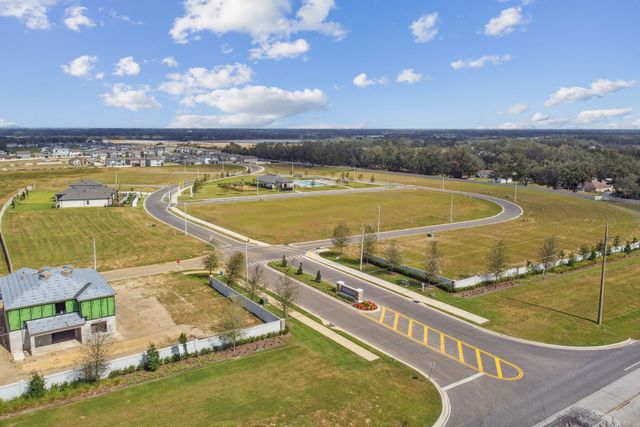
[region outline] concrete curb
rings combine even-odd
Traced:
[[[412,300],[417,300],[431,307],[452,315],[460,317],[474,323],[481,324],[489,322],[489,320],[477,315],[465,311],[458,308],[438,301],[432,300],[418,293],[403,288],[399,286],[370,275],[323,258],[314,251],[309,251],[306,255],[309,259],[373,284]]]

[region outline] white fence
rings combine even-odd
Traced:
[[[211,286],[226,297],[236,297],[243,307],[266,323],[242,329],[241,333],[238,339],[242,340],[282,332],[285,327],[285,321],[216,279],[211,276],[210,281]],[[212,349],[225,345],[225,340],[223,334],[219,334],[203,339],[196,339],[186,343],[186,351],[191,354],[205,349]],[[112,371],[139,365],[145,361],[146,352],[141,352],[110,361],[105,377]],[[23,380],[17,383],[0,386],[0,400],[8,400],[21,396],[27,390],[28,380]],[[68,370],[63,372],[48,375],[44,377],[47,387],[56,384],[75,381],[79,378],[79,372],[75,370]],[[165,358],[184,354],[185,350],[182,344],[177,344],[157,350],[161,358]]]

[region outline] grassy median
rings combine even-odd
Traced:
[[[226,227],[256,239],[272,243],[291,243],[330,238],[334,227],[341,221],[347,222],[352,234],[358,234],[360,224],[370,224],[375,227],[378,205],[382,208],[381,231],[394,230],[443,223],[447,223],[449,216],[451,195],[431,191],[409,190],[391,190],[371,193],[343,194],[227,204],[215,206],[203,205],[189,207],[189,213],[212,223]],[[454,196],[454,220],[459,221],[494,216],[501,209],[496,205],[486,201],[460,196]]]

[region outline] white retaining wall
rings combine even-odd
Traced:
[[[252,338],[274,333],[281,332],[281,323],[279,318],[278,320],[243,329],[239,339],[243,339]],[[110,361],[108,369],[105,376],[114,370],[127,368],[131,366],[137,366],[144,362],[146,356],[146,352],[141,352],[135,354]],[[216,335],[204,339],[189,341],[187,344],[187,351],[191,353],[208,348],[209,349],[220,346],[224,344],[224,339],[222,335]],[[4,400],[8,400],[19,397],[27,390],[28,384],[28,380],[24,380],[8,385],[0,386],[0,399]],[[60,384],[78,379],[78,370],[70,370],[49,375],[44,377],[47,388],[54,384]],[[171,356],[185,353],[182,344],[177,344],[158,350],[161,358],[171,357]]]

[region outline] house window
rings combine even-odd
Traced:
[[[58,314],[65,314],[66,312],[66,306],[65,302],[60,302],[55,304],[55,313]]]
[[[102,321],[100,322],[96,322],[91,325],[91,329],[92,333],[106,333],[107,331],[107,323],[106,321]]]

